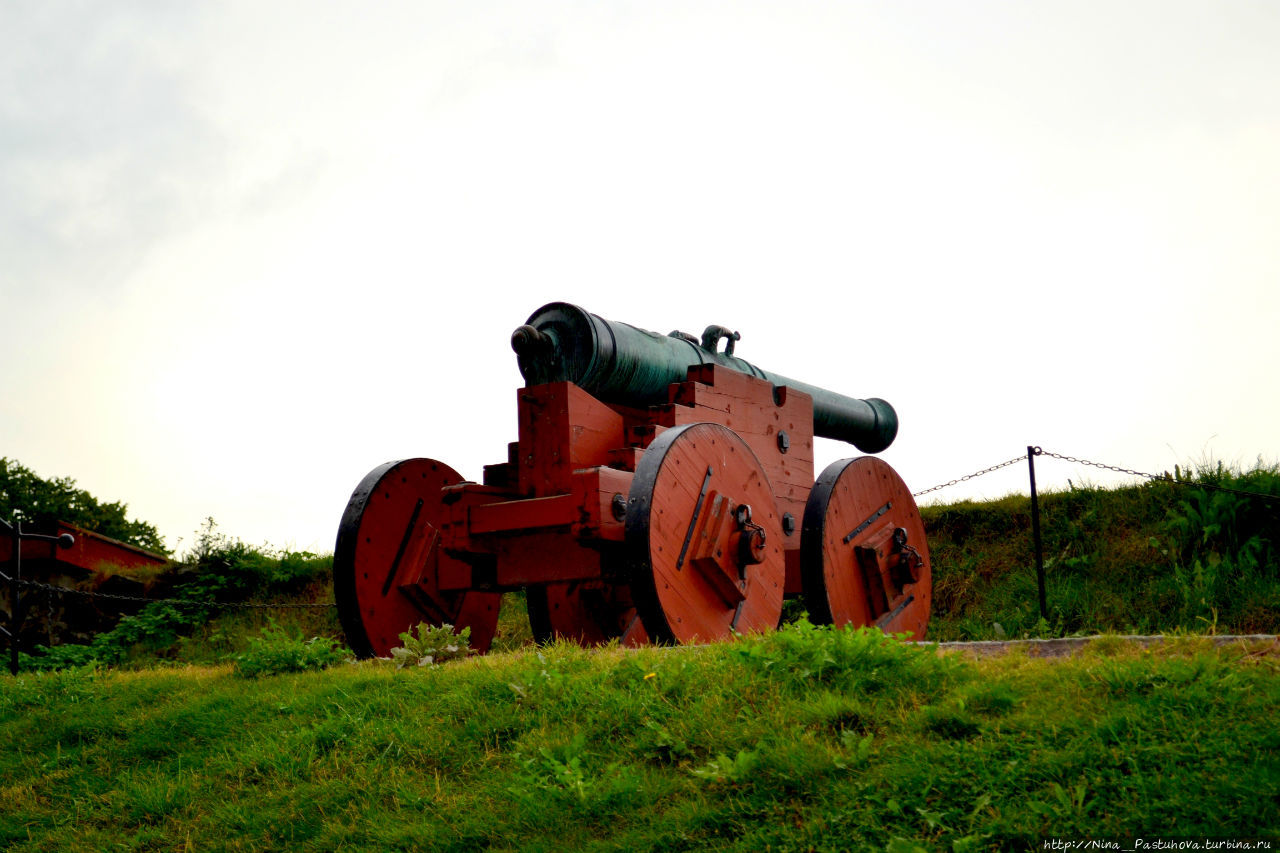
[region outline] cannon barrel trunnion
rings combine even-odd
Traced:
[[[356,488],[342,518],[335,550],[335,592],[342,626],[353,649],[362,656],[387,656],[401,634],[419,622],[469,627],[474,648],[487,651],[494,635],[502,592],[525,589],[531,628],[539,641],[563,636],[584,643],[705,642],[778,626],[784,596],[803,596],[812,620],[924,635],[930,611],[932,578],[922,522],[909,490],[885,462],[869,455],[839,461],[814,478],[813,436],[840,439],[872,454],[890,445],[897,432],[896,414],[884,400],[851,398],[761,370],[733,354],[740,335],[721,326],[708,326],[700,339],[680,332],[663,335],[608,320],[566,303],[551,303],[515,330],[511,339],[526,386],[517,391],[518,434],[503,461],[486,466],[482,482],[468,481],[442,461],[420,458],[387,463],[371,471]]]

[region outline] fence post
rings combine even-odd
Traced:
[[[19,642],[21,626],[21,544],[23,540],[38,540],[52,542],[59,548],[68,549],[74,545],[74,537],[70,534],[50,535],[31,533],[23,534],[21,530],[21,520],[15,516],[13,523],[0,521],[4,525],[9,528],[13,541],[13,552],[11,572],[9,576],[9,588],[11,600],[11,610],[8,625],[4,632],[8,635],[10,651],[10,673],[16,676],[19,670]]]
[[[1041,618],[1047,621],[1047,607],[1042,543],[1034,462],[1034,457],[1041,452],[1039,447],[1027,446],[1027,456],[1029,468],[1033,535],[1035,552],[1039,610]]]
[[[20,595],[21,563],[21,523],[16,518],[10,528],[12,535],[12,562],[9,581],[10,607],[10,616],[8,622],[8,635],[10,651],[10,660],[9,667],[11,674],[16,676],[19,671],[19,640],[21,628]]]

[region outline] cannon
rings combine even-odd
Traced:
[[[389,462],[372,470],[355,489],[341,518],[334,556],[334,586],[339,618],[350,646],[360,656],[387,656],[402,632],[421,622],[469,629],[473,648],[487,652],[494,636],[502,593],[524,589],[532,635],[540,641],[566,637],[585,644],[695,643],[777,627],[785,597],[801,596],[812,622],[875,627],[923,638],[931,610],[931,571],[923,524],[909,488],[886,462],[869,454],[838,460],[814,478],[814,436],[838,439],[870,454],[886,449],[897,435],[897,415],[885,400],[851,398],[762,370],[734,355],[739,333],[712,324],[700,338],[679,331],[664,335],[605,319],[567,303],[551,303],[534,312],[511,336],[525,386],[517,390],[518,433],[503,462],[485,466],[482,482],[469,481],[443,462],[422,457]]]

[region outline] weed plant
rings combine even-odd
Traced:
[[[455,634],[454,626],[447,624],[436,626],[420,623],[409,631],[398,634],[402,645],[391,649],[391,658],[399,667],[412,666],[437,666],[452,660],[464,658],[469,654],[470,628],[465,627]]]

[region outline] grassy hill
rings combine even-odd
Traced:
[[[1280,619],[1280,526],[1273,501],[1213,487],[1280,495],[1280,476],[1267,467],[1243,474],[1214,469],[1124,489],[1077,489],[1043,497],[1050,619],[1038,618],[1027,497],[924,508],[935,572],[934,640],[1172,631],[1172,641],[1149,651],[1108,636],[1074,659],[1050,662],[1019,654],[979,661],[867,633],[813,628],[790,606],[791,625],[775,634],[693,649],[594,650],[531,646],[521,595],[505,596],[495,654],[432,667],[397,668],[386,662],[347,663],[331,607],[239,607],[235,605],[323,605],[332,600],[331,561],[326,555],[265,552],[205,531],[179,602],[151,604],[87,647],[61,647],[25,661],[0,695],[0,848],[19,850],[887,850],[1030,850],[1052,835],[1082,839],[1167,836],[1252,837],[1280,828],[1280,656],[1274,643],[1215,647],[1201,633],[1276,632]]]
[[[1203,638],[1185,638],[1152,652],[1105,640],[1077,659],[1051,663],[1018,655],[977,662],[866,632],[817,630],[802,622],[777,633],[698,649],[588,650],[558,645],[399,671],[387,663],[340,664],[324,671],[246,679],[225,666],[22,674],[0,692],[0,728],[9,747],[0,754],[0,844],[11,850],[848,850],[1031,850],[1046,837],[1258,836],[1280,825],[1280,684],[1275,647],[1212,649]]]

